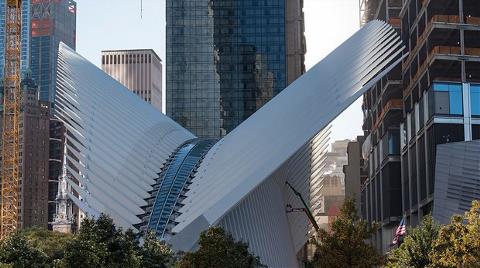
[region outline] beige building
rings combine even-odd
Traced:
[[[159,110],[162,111],[162,65],[160,57],[151,49],[139,49],[137,50],[110,50],[102,51],[102,70],[118,81],[137,95],[146,101],[150,103]]]

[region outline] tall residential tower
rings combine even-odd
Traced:
[[[241,1],[225,0],[216,1],[202,0],[167,0],[167,105],[166,110],[168,115],[198,136],[220,138],[227,134],[271,99],[305,71],[304,64],[305,44],[302,5],[302,0],[288,0]]]

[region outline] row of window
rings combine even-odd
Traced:
[[[434,83],[429,93],[429,108],[430,110],[429,115],[437,114],[438,115],[457,115],[461,116],[464,114],[463,91],[462,84],[454,83]],[[470,84],[470,105],[471,115],[475,117],[480,117],[480,85],[474,84]]]
[[[102,64],[127,64],[146,63],[151,63],[151,54],[126,54],[128,55],[122,54],[124,55],[102,55]]]

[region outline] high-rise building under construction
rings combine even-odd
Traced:
[[[364,95],[363,107],[364,113],[364,130],[367,137],[363,145],[363,154],[366,159],[369,176],[362,189],[363,215],[367,220],[381,222],[382,227],[375,239],[377,247],[385,251],[389,249],[394,230],[401,218],[405,218],[408,225],[416,226],[426,214],[447,213],[433,210],[435,201],[434,190],[441,185],[436,185],[436,151],[439,144],[480,139],[480,33],[480,1],[474,0],[360,0],[363,22],[381,18],[393,25],[399,31],[407,48],[404,52],[409,54],[400,67],[391,72]]]

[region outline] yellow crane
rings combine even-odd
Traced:
[[[21,0],[5,0],[5,56],[4,79],[3,108],[2,158],[1,176],[1,200],[0,223],[0,238],[2,239],[8,236],[16,230],[19,226],[18,216],[19,212],[20,192],[20,178],[21,174],[20,151],[20,118],[22,97],[21,92],[20,62],[21,40]]]

